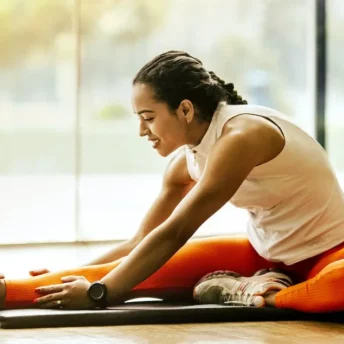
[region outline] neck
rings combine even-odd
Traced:
[[[222,102],[219,102],[215,111],[212,118],[211,122],[202,122],[200,123],[196,121],[193,121],[190,125],[192,126],[189,130],[188,140],[187,145],[189,145],[191,149],[192,148],[199,145],[200,144],[208,129],[210,125],[213,120],[218,114],[222,109],[224,106],[229,105],[224,101],[220,101]]]
[[[187,145],[194,147],[198,145],[199,145],[206,133],[210,125],[210,122],[201,122],[203,123],[198,123],[190,124],[191,127],[188,136]]]

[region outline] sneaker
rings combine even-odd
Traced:
[[[272,291],[278,291],[288,287],[293,284],[292,280],[280,270],[276,269],[264,269],[257,271],[252,277],[245,277],[233,271],[218,271],[205,275],[195,286],[193,292],[194,300],[202,304],[220,304],[232,306],[244,306],[265,307],[265,300],[263,296]]]

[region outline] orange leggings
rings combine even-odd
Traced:
[[[298,283],[277,293],[276,298],[276,307],[283,308],[291,308],[297,310],[309,312],[323,312],[344,310],[344,294],[337,290],[344,285],[344,242],[326,252],[290,266],[279,263],[272,263],[259,256],[246,238],[226,237],[214,237],[208,238],[191,240],[187,243],[163,266],[156,272],[132,290],[131,298],[143,296],[158,297],[162,295],[173,294],[177,295],[183,291],[191,295],[193,287],[205,274],[218,270],[233,270],[244,276],[250,276],[260,269],[267,268],[281,268]],[[54,272],[35,277],[18,280],[6,280],[6,295],[5,308],[17,308],[32,307],[34,299],[39,296],[35,293],[35,288],[52,284],[60,284],[63,276],[75,275],[84,276],[91,282],[100,279],[121,263],[122,258],[111,263],[101,265],[87,266],[58,272]]]

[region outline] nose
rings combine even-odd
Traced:
[[[142,120],[140,120],[139,135],[142,137],[146,136],[148,133],[148,128],[146,126],[144,121]]]

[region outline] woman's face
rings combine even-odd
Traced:
[[[133,86],[132,102],[133,110],[138,116],[140,123],[139,135],[143,137],[147,135],[147,139],[152,143],[152,147],[157,150],[161,156],[167,156],[181,146],[187,143],[187,138],[188,126],[186,117],[181,107],[174,112],[171,111],[166,103],[158,102],[154,99],[154,94],[150,86],[139,83]]]

